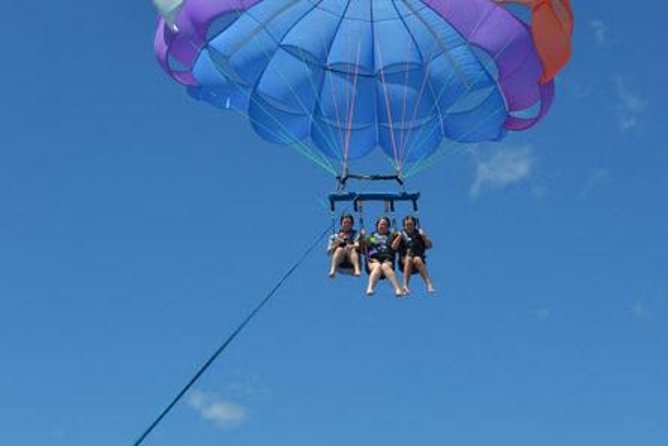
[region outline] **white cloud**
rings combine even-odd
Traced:
[[[210,395],[196,391],[191,394],[189,401],[189,405],[199,413],[204,419],[214,422],[218,427],[225,428],[235,427],[240,425],[248,419],[248,413],[247,409],[231,401],[222,400]]]
[[[649,101],[640,92],[630,89],[623,78],[618,76],[615,79],[617,98],[617,103],[615,108],[617,113],[619,126],[621,130],[626,131],[637,127],[639,118],[642,113],[649,105]]]
[[[638,319],[645,320],[653,320],[655,317],[654,313],[650,310],[641,302],[637,301],[631,308],[631,311],[634,317]]]
[[[590,21],[590,25],[593,30],[596,43],[603,48],[609,44],[609,31],[608,27],[602,20],[598,19],[593,19],[595,20]]]
[[[476,151],[476,170],[474,183],[472,185],[470,191],[471,196],[476,197],[483,191],[500,190],[512,185],[523,181],[527,179],[531,176],[535,161],[531,146],[511,147],[506,146],[496,150],[482,159]]]
[[[580,199],[584,199],[596,188],[602,185],[611,181],[612,175],[608,169],[600,168],[595,170],[590,173],[586,183],[579,195]]]

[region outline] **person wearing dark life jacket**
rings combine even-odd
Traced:
[[[348,214],[344,214],[340,219],[340,227],[339,231],[331,236],[328,246],[327,251],[331,258],[331,266],[329,272],[329,277],[334,278],[338,269],[348,273],[352,270],[353,276],[360,276],[360,258],[359,251],[360,247],[359,234],[354,228],[354,219],[352,215]]]
[[[426,264],[426,250],[432,248],[433,243],[422,228],[417,229],[417,221],[414,216],[408,215],[403,219],[403,229],[400,234],[399,240],[395,242],[394,248],[399,252],[399,265],[403,272],[403,292],[407,294],[410,293],[409,284],[412,274],[416,271],[419,273],[423,280],[429,293],[433,293],[436,291],[431,280]]]
[[[379,279],[383,277],[387,278],[394,288],[396,297],[402,297],[404,293],[398,282],[397,278],[394,271],[394,266],[396,255],[396,251],[393,247],[395,241],[399,239],[399,234],[393,234],[389,232],[390,225],[390,221],[388,217],[380,217],[376,223],[376,231],[364,240],[365,247],[367,255],[367,269],[369,277],[366,293],[369,297],[374,294],[376,285]]]

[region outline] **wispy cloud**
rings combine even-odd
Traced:
[[[66,436],[66,429],[62,426],[58,426],[51,431],[51,435],[54,439],[59,440],[63,440]]]
[[[511,185],[522,182],[530,177],[535,164],[535,158],[531,146],[510,147],[506,146],[502,147],[482,157],[479,152],[474,152],[476,165],[475,178],[470,190],[470,195],[475,198],[484,191],[488,191],[501,190]]]
[[[582,99],[590,97],[593,89],[591,85],[574,80],[570,82],[570,87],[575,97]]]
[[[544,321],[548,319],[552,316],[552,311],[550,307],[543,307],[545,308],[540,308],[535,310],[531,313],[534,320],[540,322]]]
[[[631,308],[631,311],[634,317],[641,320],[654,320],[655,316],[653,312],[645,306],[642,302],[636,301]]]
[[[590,173],[585,185],[581,191],[579,195],[579,199],[585,199],[593,190],[602,185],[611,181],[612,176],[611,172],[607,169],[603,168],[599,168],[594,170]]]
[[[609,29],[606,23],[605,23],[600,19],[595,19],[590,22],[590,26],[594,33],[594,37],[597,44],[602,47],[608,46],[609,42]]]
[[[191,394],[189,401],[189,405],[194,409],[205,419],[212,422],[217,426],[221,428],[229,428],[236,427],[248,420],[248,410],[235,402],[220,399],[212,395],[207,394],[203,392],[196,391]]]
[[[240,398],[244,399],[267,396],[271,393],[267,387],[265,386],[256,378],[245,378],[229,383],[226,387],[225,393]]]
[[[615,81],[617,99],[616,110],[618,119],[618,123],[621,130],[626,131],[630,130],[638,126],[640,116],[649,105],[649,100],[639,92],[629,87],[626,81],[620,76],[616,76]]]

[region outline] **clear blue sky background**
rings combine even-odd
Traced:
[[[375,300],[362,298],[363,283],[348,279],[327,281],[325,253],[314,253],[265,310],[146,443],[153,445],[366,445],[661,446],[668,444],[668,199],[668,155],[665,142],[668,65],[664,54],[666,5],[658,1],[645,6],[590,0],[575,2],[577,25],[572,63],[560,77],[554,110],[534,132],[512,136],[502,145],[453,156],[411,183],[424,194],[422,218],[436,245],[430,264],[439,292],[437,299],[424,296],[417,281],[415,295],[406,301],[395,301],[385,283]],[[12,2],[3,8],[0,125],[0,444],[28,446],[128,446],[330,219],[321,202],[333,185],[332,179],[294,152],[261,141],[241,119],[194,101],[160,71],[151,52],[155,17],[148,0],[113,2],[73,0],[69,2]]]

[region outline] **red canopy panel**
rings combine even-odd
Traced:
[[[570,0],[495,0],[499,3],[515,3],[524,5],[532,9],[532,32],[534,42],[543,65],[543,74],[541,78],[543,84],[553,79],[560,70],[566,65],[572,54],[571,40],[574,26],[574,17]]]

